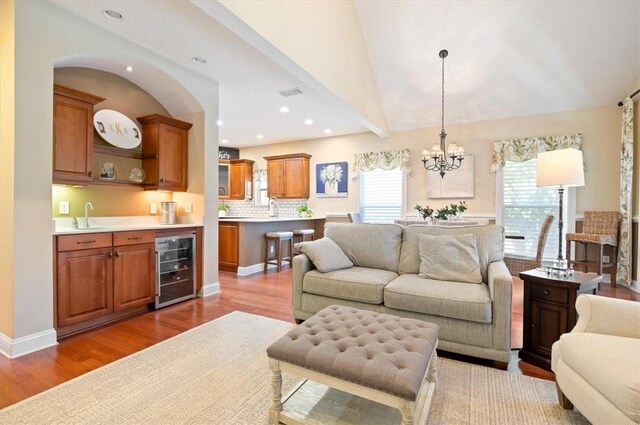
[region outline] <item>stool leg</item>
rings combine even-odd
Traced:
[[[570,267],[571,265],[571,255],[570,257],[571,251],[571,241],[567,241],[566,246],[566,253],[565,257],[567,261],[567,266]]]
[[[293,239],[290,239],[289,242],[289,263],[290,267],[292,267],[294,252],[294,248]]]
[[[611,286],[616,289],[617,268],[617,246],[613,246],[612,249],[612,255],[610,259],[610,263],[612,264],[611,269]]]
[[[270,240],[268,239],[266,239],[265,255],[264,260],[264,273],[266,273],[268,269],[269,253]]]
[[[277,268],[277,272],[280,272],[281,270],[282,265],[281,248],[281,240],[278,240],[276,246],[276,258]]]

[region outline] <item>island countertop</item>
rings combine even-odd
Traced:
[[[279,222],[302,221],[325,220],[325,217],[304,217],[306,218],[298,217],[261,217],[233,216],[218,217],[221,222],[230,222],[253,223],[262,223]]]

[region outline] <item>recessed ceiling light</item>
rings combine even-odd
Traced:
[[[110,10],[106,9],[108,10],[103,10],[103,15],[111,19],[122,19],[123,17],[123,15],[113,10]]]
[[[192,57],[192,61],[195,63],[200,64],[204,64],[208,61],[206,59],[198,56],[194,56],[196,57]]]
[[[261,134],[257,134],[256,137],[258,139],[262,139],[265,137]]]
[[[291,110],[286,106],[283,106],[279,109],[281,113],[287,113]]]
[[[315,122],[311,119],[306,119],[304,123],[307,125],[311,125]]]
[[[326,128],[325,130],[324,128],[324,133],[327,134],[333,133],[332,132],[332,130],[328,128]]]
[[[127,72],[131,72],[133,71],[133,67],[131,66],[127,66],[126,69]]]
[[[226,139],[224,139],[220,141],[222,142],[220,143],[224,144],[228,144],[230,142]]]
[[[223,122],[221,119],[218,119],[216,122],[217,125],[219,126],[223,126],[224,123]]]

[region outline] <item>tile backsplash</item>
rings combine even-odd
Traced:
[[[255,205],[254,201],[250,200],[228,200],[224,201],[230,206],[230,211],[227,215],[234,216],[259,217],[266,217],[268,214],[268,206]],[[306,199],[284,199],[277,201],[279,217],[297,217],[298,215],[297,208],[301,205],[305,204],[309,201]]]

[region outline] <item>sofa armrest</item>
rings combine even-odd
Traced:
[[[295,255],[293,259],[292,268],[293,268],[292,275],[292,298],[293,308],[300,310],[302,309],[302,304],[303,283],[304,275],[309,271],[314,269],[315,267],[309,258],[305,254]]]
[[[512,277],[504,261],[497,261],[489,264],[488,271],[488,283],[490,295],[492,301],[493,315],[492,319],[493,333],[493,343],[494,347],[504,350],[511,350],[511,344],[512,299]]]
[[[601,296],[583,294],[578,296],[576,303],[576,309],[579,317],[575,327],[571,332],[582,332],[634,338],[640,339],[640,303],[632,301],[609,298]]]

